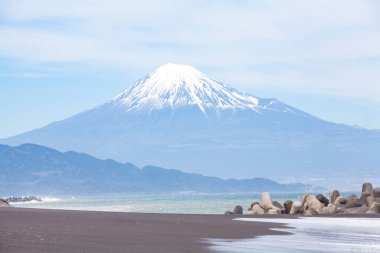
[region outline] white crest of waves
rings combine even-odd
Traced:
[[[43,197],[41,198],[42,202],[50,203],[51,202],[61,202],[62,200],[62,199],[55,197]]]
[[[228,241],[222,240],[211,240],[211,244],[215,244],[210,248],[219,252],[242,253],[248,252],[289,253],[305,252],[318,253],[340,252],[371,253],[380,252],[380,220],[375,218],[345,218],[310,217],[306,218],[293,219],[239,218],[234,220],[253,222],[259,222],[280,223],[285,224],[290,228],[280,229],[274,229],[272,230],[290,232],[290,235],[276,235],[264,236],[252,239]]]

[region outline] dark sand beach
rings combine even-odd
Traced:
[[[26,252],[30,253],[89,252],[175,252],[210,252],[204,239],[210,238],[233,239],[253,238],[254,236],[281,234],[281,232],[271,231],[270,228],[277,228],[283,226],[275,223],[263,223],[234,221],[232,220],[240,216],[213,215],[162,214],[99,212],[56,210],[31,209],[23,208],[0,208],[0,253],[19,253]]]

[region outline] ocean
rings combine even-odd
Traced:
[[[62,209],[73,210],[105,211],[114,212],[131,212],[154,213],[172,213],[195,214],[222,214],[228,210],[233,210],[236,205],[241,205],[244,210],[249,209],[251,202],[260,201],[260,194],[203,194],[183,193],[181,194],[164,194],[132,195],[120,194],[93,196],[48,196],[42,197],[42,202],[35,201],[22,203],[13,203],[11,204],[18,207],[33,208]],[[289,199],[292,200],[299,200],[303,194],[291,194],[272,194],[272,199],[282,203]]]

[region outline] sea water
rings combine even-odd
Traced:
[[[127,195],[123,194],[94,196],[52,196],[42,197],[42,202],[35,201],[22,203],[12,203],[12,205],[19,207],[56,209],[79,210],[99,211],[122,212],[164,213],[212,214],[222,214],[228,210],[232,210],[237,205],[241,205],[244,210],[249,209],[251,202],[260,201],[260,194],[208,194],[182,193],[180,194],[160,194],[138,195]],[[299,200],[303,194],[272,194],[272,198],[282,203],[287,200]]]
[[[237,240],[221,240],[211,239],[207,241],[211,244],[210,249],[217,252],[240,253],[256,252],[277,253],[305,253],[339,253],[343,252],[362,253],[380,253],[380,219],[372,218],[338,218],[308,217],[310,218],[288,219],[268,219],[240,218],[235,220],[241,220],[249,222],[273,222],[286,224],[289,228],[281,229],[273,229],[292,233],[289,235],[275,235],[263,236],[251,239]]]

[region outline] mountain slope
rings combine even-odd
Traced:
[[[178,170],[172,170],[149,166],[140,169],[129,163],[123,164],[110,160],[101,160],[88,155],[70,151],[65,153],[41,146],[30,144],[24,144],[17,147],[12,147],[0,144],[0,196],[20,194],[92,194],[119,193],[160,193],[197,192],[212,193],[235,192],[257,192],[265,190],[276,192],[302,192],[310,189],[310,186],[299,184],[280,184],[267,179],[225,180],[214,177],[207,177],[197,174],[184,173]]]
[[[102,158],[111,158],[121,161],[130,161],[140,166],[155,164],[165,167],[185,169],[185,171],[223,177],[245,178],[254,176],[270,178],[282,181],[289,181],[293,180],[327,185],[336,184],[340,187],[358,181],[380,179],[380,157],[377,150],[380,150],[380,133],[325,121],[275,99],[261,98],[250,95],[213,80],[190,66],[167,64],[152,72],[124,92],[105,104],[42,128],[0,141],[5,144],[16,145],[24,143],[35,143],[55,148],[62,151],[73,150],[87,153]]]
[[[195,69],[190,66],[184,65],[167,64],[152,72],[140,80],[134,85],[101,107],[111,106],[113,109],[120,108],[129,112],[134,112],[138,114],[144,113],[156,113],[163,110],[168,111],[172,111],[190,108],[202,113],[206,118],[211,117],[213,113],[218,115],[224,111],[248,110],[257,112],[259,114],[269,111],[296,113],[300,115],[306,116],[306,114],[275,99],[264,99],[247,94],[232,87],[211,79],[204,74]]]

